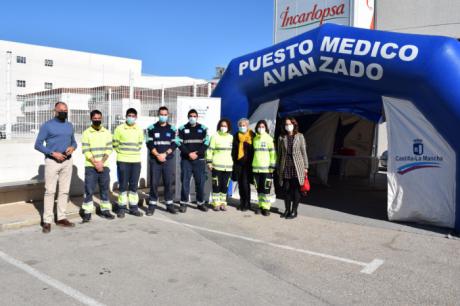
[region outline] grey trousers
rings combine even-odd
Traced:
[[[60,163],[48,158],[45,161],[45,192],[44,199],[43,222],[46,223],[51,223],[54,219],[54,203],[57,185],[59,184],[59,190],[57,200],[57,220],[61,220],[66,218],[65,213],[66,208],[69,198],[69,191],[71,182],[73,162],[72,159],[67,160],[61,163]]]

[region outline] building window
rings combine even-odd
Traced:
[[[52,89],[53,88],[53,84],[49,82],[46,82],[44,83],[45,89]]]
[[[17,63],[20,63],[25,64],[26,62],[26,57],[22,56],[17,56],[16,59]]]
[[[53,60],[49,59],[45,59],[45,66],[50,67],[52,67],[54,65]]]
[[[17,80],[17,87],[26,87],[26,81],[24,80]]]

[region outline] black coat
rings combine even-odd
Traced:
[[[240,160],[238,160],[238,154],[239,146],[240,142],[238,136],[238,132],[233,136],[232,154],[233,164],[232,181],[236,181],[242,171],[247,171],[247,176],[252,176],[252,164],[254,153],[253,146],[245,142],[243,146],[244,153],[244,157]],[[256,134],[252,131],[250,131],[251,139],[253,140]]]

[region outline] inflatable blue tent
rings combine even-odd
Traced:
[[[222,99],[222,116],[230,119],[234,125],[240,117],[249,117],[261,107],[272,101],[277,101],[279,116],[296,116],[304,114],[326,112],[342,112],[351,113],[375,122],[379,122],[384,112],[388,126],[388,215],[390,220],[413,221],[460,229],[460,185],[456,185],[460,178],[460,135],[459,131],[460,111],[460,44],[457,40],[445,37],[405,34],[361,29],[328,24],[270,47],[232,60],[212,96]]]

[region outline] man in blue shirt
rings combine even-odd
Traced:
[[[160,121],[148,127],[147,132],[147,145],[149,153],[150,177],[150,194],[149,203],[146,215],[150,216],[153,215],[158,201],[158,191],[157,191],[160,180],[162,178],[164,185],[164,195],[167,211],[173,214],[177,213],[173,203],[173,184],[175,171],[174,152],[177,146],[175,142],[176,134],[176,129],[168,123],[168,117],[169,113],[167,108],[163,106],[160,107],[158,112]]]
[[[44,123],[41,127],[35,143],[35,149],[39,151],[45,155],[45,188],[43,218],[43,233],[49,233],[51,229],[51,223],[54,218],[54,203],[57,184],[59,183],[59,190],[57,208],[57,226],[71,227],[76,226],[66,219],[65,212],[69,197],[69,192],[72,174],[72,154],[77,147],[74,135],[73,125],[67,121],[68,109],[67,105],[63,102],[56,102],[54,112],[56,113],[54,118]]]

